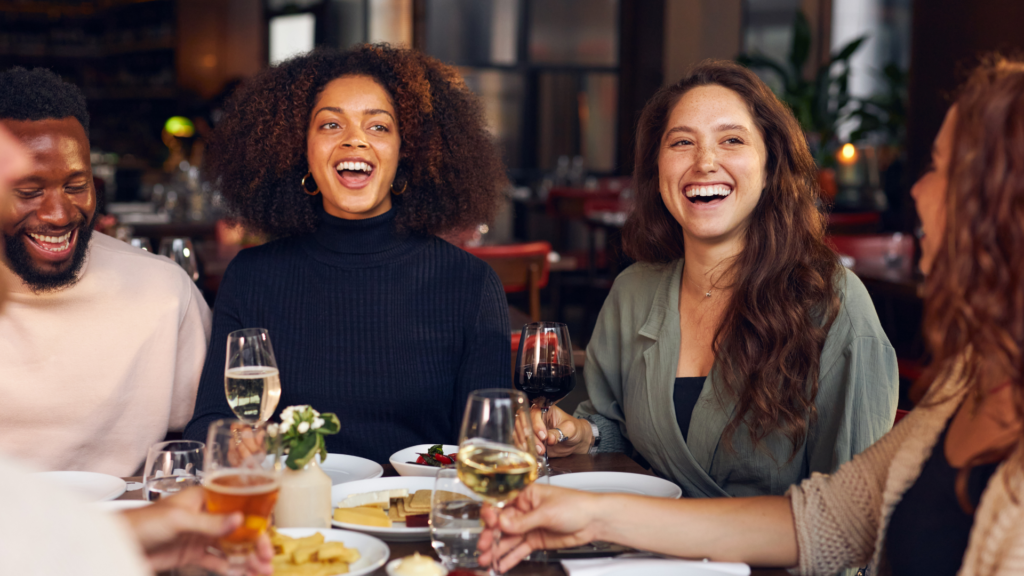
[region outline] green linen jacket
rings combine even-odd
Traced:
[[[782,495],[789,486],[817,472],[830,473],[875,442],[892,427],[898,396],[898,373],[896,355],[880,325],[874,306],[862,282],[848,269],[838,283],[842,307],[829,332],[821,354],[816,422],[809,428],[806,441],[792,456],[792,443],[781,433],[770,434],[759,447],[752,444],[747,426],[740,425],[730,451],[722,444],[722,432],[736,409],[733,395],[715,392],[721,386],[717,361],[706,381],[693,412],[685,442],[680,431],[672,399],[681,337],[679,326],[679,292],[683,260],[664,265],[634,264],[619,275],[600,313],[593,336],[587,348],[584,376],[590,399],[577,408],[575,415],[595,422],[602,436],[597,451],[626,451],[629,443],[651,464],[656,473],[679,484],[688,497]]]

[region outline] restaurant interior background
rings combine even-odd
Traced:
[[[615,274],[629,263],[619,251],[618,232],[631,204],[632,134],[640,109],[659,87],[680,78],[689,65],[707,57],[738,59],[753,67],[798,114],[820,167],[820,182],[830,201],[830,233],[844,259],[866,282],[883,324],[900,357],[901,377],[914,378],[924,351],[920,337],[921,277],[916,271],[915,218],[909,187],[925,165],[950,92],[981,51],[1021,49],[1024,2],[1011,0],[65,0],[0,0],[0,70],[16,65],[49,67],[86,91],[91,117],[92,162],[104,209],[103,230],[123,238],[146,238],[154,248],[167,238],[190,238],[192,249],[177,246],[177,257],[189,268],[211,303],[226,265],[242,246],[263,240],[227,222],[217,186],[202,177],[203,142],[217,122],[226,95],[260,69],[319,44],[344,48],[364,41],[410,45],[460,68],[468,86],[481,96],[493,134],[501,146],[513,186],[497,219],[448,238],[491,262],[507,287],[514,331],[531,317],[568,322],[576,349],[582,352]],[[562,404],[569,412],[586,392],[581,384]]]

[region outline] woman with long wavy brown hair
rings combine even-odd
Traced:
[[[689,496],[781,494],[789,485],[815,472],[830,472],[881,437],[893,423],[898,387],[895,354],[880,326],[870,298],[858,278],[842,268],[834,251],[825,243],[823,216],[817,208],[816,168],[798,124],[790,112],[752,72],[731,62],[707,61],[696,66],[683,80],[659,91],[646,106],[638,124],[635,170],[637,206],[622,232],[625,252],[639,262],[617,277],[587,351],[585,378],[590,398],[572,417],[553,409],[538,430],[552,457],[592,450],[621,451],[633,446],[659,473],[679,483]]]
[[[933,360],[915,390],[924,397],[885,437],[831,475],[817,475],[790,489],[787,495],[725,500],[665,500],[622,495],[596,495],[536,485],[523,492],[501,517],[503,569],[536,548],[552,549],[599,539],[684,557],[746,562],[758,566],[797,566],[800,574],[833,574],[844,568],[869,564],[868,574],[951,576],[1024,574],[1024,381],[1024,115],[1024,62],[991,59],[972,74],[945,120],[933,146],[931,166],[912,191],[923,228],[921,269],[927,275],[924,329]],[[492,535],[486,530],[480,541],[481,550],[489,550]],[[493,509],[485,515],[490,527],[497,523]]]

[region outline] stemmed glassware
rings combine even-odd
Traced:
[[[173,260],[182,267],[193,281],[198,281],[199,277],[198,264],[194,248],[189,238],[180,237],[178,238],[165,238],[160,241],[159,254],[167,257]]]
[[[485,389],[472,392],[468,399],[460,434],[460,447],[456,461],[457,475],[462,484],[477,497],[497,508],[502,508],[538,478],[538,463],[530,414],[530,402],[522,392],[509,389]],[[496,555],[500,535],[496,531],[493,550]],[[496,560],[492,564],[491,573],[496,574]]]
[[[533,406],[540,408],[545,416],[549,408],[570,393],[575,388],[575,367],[568,328],[565,324],[554,322],[536,322],[524,326],[520,338],[513,381],[516,388],[526,394]],[[546,450],[543,459],[544,468],[550,471]]]
[[[260,423],[268,421],[273,414],[279,402],[281,391],[279,373],[268,331],[262,328],[250,328],[231,332],[227,338],[225,361],[225,391],[228,403],[232,410],[239,419],[251,423]]]
[[[146,500],[155,501],[200,483],[204,457],[204,443],[195,441],[178,440],[157,443],[149,448],[143,472],[144,494]]]
[[[228,514],[240,512],[245,516],[242,525],[219,542],[229,564],[228,576],[239,576],[246,573],[247,557],[253,552],[257,539],[269,528],[271,515],[276,504],[280,487],[282,443],[280,434],[275,430],[271,434],[268,426],[231,420],[219,420],[210,425],[205,452],[203,485],[207,510],[213,514]]]

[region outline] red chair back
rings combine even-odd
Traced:
[[[540,321],[540,289],[546,286],[549,280],[550,266],[548,256],[552,249],[547,241],[498,246],[464,247],[466,251],[487,262],[496,272],[506,293],[530,291],[530,316],[533,321]]]

